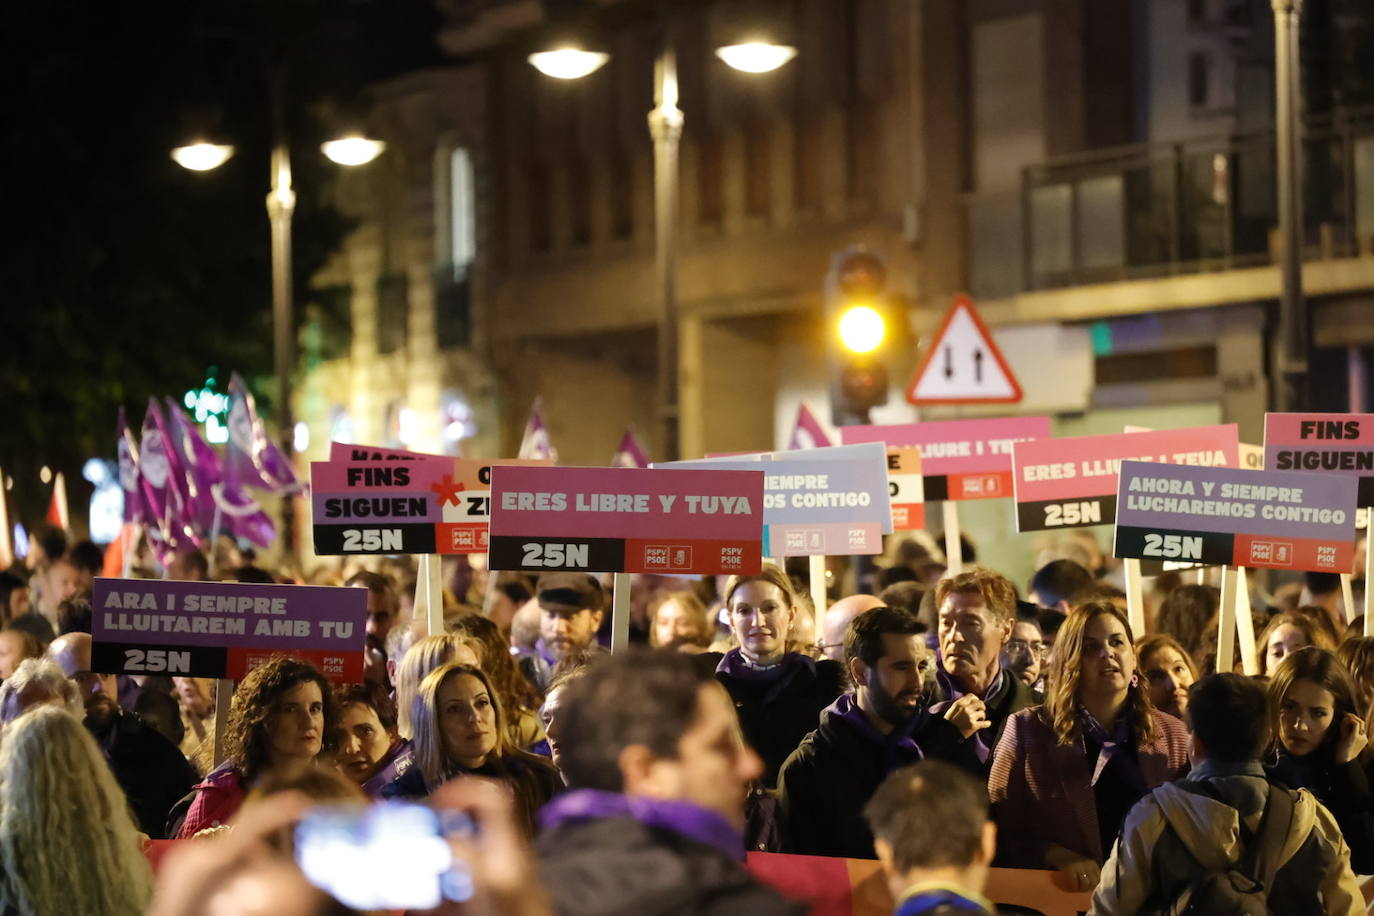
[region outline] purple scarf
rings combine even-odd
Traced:
[[[399,742],[389,751],[377,773],[361,785],[363,792],[371,799],[378,799],[382,788],[403,774],[413,765],[414,755],[412,743],[408,739]]]
[[[765,689],[762,703],[769,703],[779,696],[796,677],[804,671],[811,677],[815,678],[816,664],[810,657],[797,653],[785,653],[779,663],[771,666],[761,667],[753,664],[744,657],[740,649],[736,648],[724,654],[716,669],[716,673],[735,681]]]
[[[670,830],[722,852],[737,862],[745,859],[744,839],[741,833],[719,814],[686,801],[676,800],[663,800],[590,789],[576,789],[557,796],[540,810],[539,815],[543,829],[553,829],[565,823],[621,817],[629,817],[648,827]]]
[[[937,681],[947,696],[946,700],[932,706],[930,711],[934,714],[941,715],[956,701],[967,693],[956,679],[949,675],[941,665],[936,674]],[[1011,676],[1008,668],[1000,667],[990,685],[981,698],[988,708],[999,702],[1009,687],[1006,677]],[[989,727],[975,732],[968,740],[972,741],[980,763],[986,764],[992,749],[986,742],[995,728]]]
[[[1106,768],[1114,760],[1118,760],[1118,770],[1122,780],[1143,794],[1147,787],[1136,756],[1129,752],[1134,745],[1134,741],[1129,722],[1124,716],[1119,717],[1111,734],[1087,710],[1081,710],[1080,721],[1084,737],[1085,751],[1090,757],[1096,747],[1096,758],[1090,784],[1095,787]]]
[[[884,756],[884,773],[889,773],[902,766],[918,762],[923,759],[924,753],[912,736],[917,727],[926,717],[925,711],[921,710],[904,724],[885,735],[878,730],[858,705],[853,694],[843,694],[824,711],[845,722],[862,736],[882,749]]]

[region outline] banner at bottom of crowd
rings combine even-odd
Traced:
[[[161,675],[240,679],[258,665],[276,655],[289,655],[312,663],[330,680],[351,684],[363,681],[367,591],[360,588],[95,578],[92,602],[93,671],[106,674]]]
[[[1118,482],[1115,557],[1183,561],[1205,564],[1321,572],[1348,572],[1353,562],[1358,481],[1354,478],[1301,472],[1264,471],[1127,461],[1122,462]]]

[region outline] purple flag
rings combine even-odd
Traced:
[[[288,459],[267,435],[263,423],[256,410],[254,399],[237,373],[232,373],[229,387],[230,405],[228,421],[229,439],[226,448],[224,480],[231,487],[251,487],[279,494],[292,494],[304,489]]]
[[[612,459],[610,466],[614,468],[648,468],[650,464],[647,454],[631,430],[627,429],[623,436],[618,449]]]
[[[526,425],[517,457],[520,459],[533,460],[545,459],[557,461],[557,453],[551,444],[547,428],[542,415],[542,398],[536,397],[531,409],[530,415]]]
[[[141,485],[149,514],[150,529],[155,529],[154,541],[161,542],[163,552],[175,550],[198,542],[190,514],[183,476],[173,443],[155,399],[150,398],[143,426],[139,464]]]
[[[147,520],[147,514],[139,480],[140,476],[138,447],[133,435],[128,426],[125,408],[120,406],[118,414],[118,434],[117,449],[119,477],[124,499],[123,519],[126,523],[141,524]]]
[[[829,447],[833,444],[831,439],[820,422],[810,410],[806,403],[802,401],[799,405],[797,415],[788,445],[789,450],[812,448]]]
[[[275,523],[241,487],[225,485],[219,455],[200,435],[194,424],[181,408],[169,397],[166,407],[173,431],[173,441],[184,475],[197,526],[208,542],[219,531],[243,537],[262,547],[269,547],[275,538]]]

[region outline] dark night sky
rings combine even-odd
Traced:
[[[32,487],[16,486],[10,502],[27,520],[42,509],[47,490],[36,485],[41,464],[65,468],[74,484],[86,456],[113,456],[117,405],[124,404],[137,425],[150,395],[176,395],[200,383],[209,365],[239,369],[270,402],[270,268],[266,208],[270,127],[263,61],[287,55],[291,76],[288,117],[298,198],[294,257],[298,319],[308,298],[308,279],[349,227],[322,202],[334,167],[318,151],[333,126],[310,116],[327,99],[347,109],[369,82],[442,60],[433,40],[438,21],[429,0],[234,0],[230,2],[40,2],[6,3],[0,17],[0,57],[9,71],[3,132],[6,232],[0,329],[0,401],[6,413],[0,432],[0,466]],[[214,172],[195,174],[178,167],[167,154],[201,127],[238,147],[234,159]]]

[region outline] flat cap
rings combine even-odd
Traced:
[[[584,609],[598,611],[603,608],[604,595],[602,585],[590,574],[571,572],[556,572],[540,575],[537,584],[537,601],[540,607],[552,611],[575,612]]]

